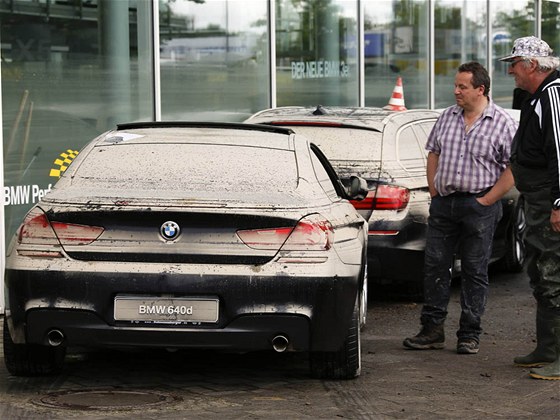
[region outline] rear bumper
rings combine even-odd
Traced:
[[[292,272],[276,272],[228,266],[202,270],[196,269],[189,273],[157,270],[134,273],[127,269],[120,272],[117,264],[114,271],[74,271],[6,270],[6,315],[14,343],[48,344],[47,333],[54,328],[60,330],[64,336],[64,344],[68,346],[112,347],[116,346],[149,347],[216,348],[235,350],[255,350],[271,348],[271,341],[277,334],[286,335],[290,341],[289,350],[302,351],[312,350],[337,351],[345,339],[359,288],[360,266],[346,265],[335,274],[329,264],[315,264],[313,270],[299,266]],[[219,300],[219,315],[216,323],[170,325],[114,321],[114,297],[122,294],[136,296],[213,297]]]
[[[250,315],[242,316],[229,323],[227,327],[218,329],[211,329],[177,326],[161,326],[149,325],[137,326],[125,325],[115,326],[109,325],[92,312],[77,310],[46,309],[30,311],[27,317],[26,342],[49,345],[48,335],[54,328],[63,335],[62,344],[87,347],[122,348],[130,347],[141,348],[197,348],[244,351],[271,349],[274,338],[280,335],[287,338],[289,351],[309,351],[309,318],[299,315]]]

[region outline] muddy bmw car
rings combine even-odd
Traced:
[[[367,282],[366,258],[367,225],[348,199],[362,198],[367,192],[364,179],[354,178],[351,186],[345,189],[320,149],[289,129],[224,123],[131,123],[101,135],[84,148],[51,191],[27,215],[10,246],[6,267],[6,310],[3,345],[6,366],[12,375],[33,375],[55,373],[61,370],[67,347],[126,347],[218,349],[232,351],[272,350],[308,352],[313,377],[343,379],[360,375],[360,328],[365,321]]]
[[[343,182],[357,175],[367,180],[369,191],[367,199],[355,203],[356,207],[369,223],[369,255],[370,283],[374,283],[377,289],[385,289],[394,294],[423,299],[422,275],[425,239],[430,200],[426,177],[427,153],[424,148],[429,134],[440,113],[434,110],[418,110],[394,111],[371,107],[319,107],[282,107],[260,111],[245,122],[287,127],[307,137],[322,149]],[[512,189],[502,200],[504,213],[496,232],[493,250],[493,261],[498,262],[509,271],[517,272],[523,268],[525,257],[523,234],[526,226],[522,202],[516,190]],[[455,268],[460,269],[460,262],[456,261]]]

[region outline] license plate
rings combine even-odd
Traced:
[[[212,298],[182,298],[148,297],[116,296],[114,303],[114,316],[117,321],[154,322],[169,323],[197,322],[214,323],[218,321],[218,299]]]

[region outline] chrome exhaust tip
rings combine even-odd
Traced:
[[[289,343],[289,341],[287,337],[283,335],[278,335],[273,338],[272,343],[273,348],[275,351],[280,353],[285,351],[288,347]]]
[[[47,333],[47,337],[48,343],[50,346],[55,347],[60,345],[64,342],[65,338],[64,334],[59,330],[57,329],[52,329]]]

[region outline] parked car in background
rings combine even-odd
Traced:
[[[347,190],[319,148],[302,136],[287,128],[221,123],[126,123],[88,143],[48,194],[30,210],[11,243],[6,262],[6,315],[4,321],[4,358],[8,371],[14,375],[52,374],[61,370],[67,347],[133,347],[179,349],[186,348],[243,351],[265,350],[309,352],[311,374],[318,378],[345,379],[360,375],[360,327],[364,324],[367,305],[367,224],[347,199],[360,199],[368,193],[364,179],[355,178]]]
[[[368,261],[370,283],[400,295],[419,299],[423,296],[422,279],[425,239],[430,200],[426,177],[427,153],[424,148],[428,136],[440,112],[435,110],[415,110],[395,111],[370,107],[282,107],[260,111],[247,119],[247,123],[286,127],[306,136],[322,149],[343,182],[353,176],[360,176],[367,180],[369,191],[366,199],[354,204],[369,224]],[[496,233],[493,252],[493,261],[500,261],[507,270],[521,271],[525,260],[525,250],[522,237],[525,226],[523,206],[517,191],[513,189],[503,199],[504,214]]]

